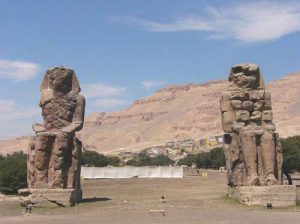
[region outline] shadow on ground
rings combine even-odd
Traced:
[[[99,202],[97,201],[108,201],[112,199],[104,197],[102,198],[94,197],[92,198],[83,198],[81,202],[82,203]]]

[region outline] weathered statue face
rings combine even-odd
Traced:
[[[259,72],[258,67],[253,65],[249,65],[245,64],[246,65],[241,64],[243,65],[238,65],[232,68],[231,71],[229,79],[232,82],[239,88],[246,89],[257,89],[257,88],[259,84]]]
[[[55,92],[60,92],[67,93],[71,91],[72,87],[72,72],[71,72],[68,70],[59,70],[55,71],[49,75],[49,84]]]
[[[239,88],[250,88],[255,86],[257,79],[254,75],[248,74],[246,74],[242,72],[241,72],[232,75],[233,81]]]

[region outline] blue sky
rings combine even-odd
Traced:
[[[300,71],[300,1],[236,1],[212,0],[208,1],[188,0],[115,0],[111,1],[91,0],[39,0],[0,0],[0,138],[31,134],[31,123],[41,121],[40,109],[38,108],[40,83],[47,68],[60,65],[75,69],[81,83],[83,92],[87,98],[87,114],[100,111],[112,111],[124,108],[137,99],[151,94],[160,88],[171,84],[200,83],[215,79],[226,79],[230,68],[234,64],[251,62],[259,64],[267,81],[278,79],[289,73]]]

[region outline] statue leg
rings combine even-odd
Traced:
[[[276,176],[278,180],[278,184],[282,185],[283,183],[283,174],[282,170],[283,160],[283,149],[280,140],[279,135],[278,133],[274,133],[275,142],[276,148],[276,160],[277,160],[275,164],[276,166],[276,171],[278,171],[274,173],[278,174],[274,176]]]
[[[71,163],[69,167],[68,172],[67,188],[80,189],[81,189],[80,182],[81,161],[81,153],[82,143],[78,139],[74,137],[72,140],[72,158]]]
[[[240,137],[242,148],[243,156],[246,168],[247,175],[248,179],[248,184],[252,186],[259,185],[259,180],[257,170],[257,156],[256,139],[256,135],[254,131],[241,131],[240,133]]]
[[[266,177],[266,181],[268,185],[272,185],[277,184],[277,179],[276,179],[274,174],[275,168],[275,160],[276,162],[275,155],[275,144],[273,132],[265,130],[263,133],[263,135],[261,137],[261,144],[260,142],[261,148],[261,155],[264,172]]]
[[[65,168],[69,168],[67,170],[67,188],[74,188],[75,174],[77,166],[77,161],[76,157],[73,156],[76,155],[77,148],[75,140],[73,137],[72,142],[70,142],[70,151],[68,156],[71,157],[69,159],[70,164]]]
[[[243,159],[241,155],[240,148],[240,142],[239,137],[237,134],[233,133],[233,134],[224,136],[225,143],[224,146],[224,150],[226,161],[226,165],[228,180],[230,186],[240,186],[244,185],[243,181],[244,171],[244,164]]]
[[[225,134],[224,137],[224,143],[223,148],[225,157],[226,165],[227,175],[228,183],[226,183],[230,186],[233,186],[233,167],[230,155],[230,150],[231,138],[232,138],[230,134]]]
[[[32,188],[34,186],[35,180],[35,145],[36,138],[35,137],[31,137],[30,142],[28,146],[27,163],[27,178],[28,188]]]
[[[35,182],[34,187],[37,188],[48,188],[48,166],[50,157],[49,148],[49,147],[51,143],[51,137],[46,135],[37,135],[36,139],[35,150],[35,161],[34,163],[36,168],[35,172]]]
[[[66,152],[68,149],[68,136],[61,135],[57,135],[55,139],[54,145],[52,153],[51,174],[51,188],[64,188],[64,170],[65,156]]]

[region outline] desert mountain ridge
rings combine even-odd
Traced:
[[[179,141],[189,139],[199,139],[212,136],[220,135],[223,133],[221,125],[219,105],[219,95],[226,87],[228,82],[224,80],[218,80],[200,84],[172,85],[162,89],[150,96],[137,100],[129,107],[120,111],[108,113],[94,113],[86,117],[83,130],[77,134],[87,149],[97,151],[106,154],[110,154],[121,150],[132,151],[138,151],[148,147],[163,144],[169,141]],[[287,137],[300,134],[300,72],[294,72],[278,80],[273,81],[267,84],[267,89],[271,92],[274,117],[274,122],[281,137]],[[16,139],[0,141],[0,153],[3,154],[21,150],[26,150],[29,139],[29,137],[24,137]]]

